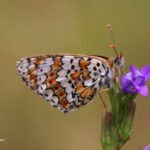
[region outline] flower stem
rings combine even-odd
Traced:
[[[110,90],[108,94],[109,94],[111,108],[109,113],[107,110],[102,120],[101,133],[101,141],[103,148],[103,150],[120,150],[122,147],[129,139],[131,132],[134,116],[136,106],[134,101],[133,101],[136,96],[137,95],[130,95],[122,93],[118,87],[119,86],[114,86],[114,88]]]

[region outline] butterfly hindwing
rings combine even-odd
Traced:
[[[28,57],[24,58],[17,62],[17,68],[23,80],[27,85],[29,87],[35,91],[54,106],[64,112],[68,112],[73,109],[84,105],[91,101],[95,95],[95,93],[99,90],[101,86],[105,86],[106,84],[105,82],[110,80],[112,75],[111,70],[107,63],[105,59],[96,57],[72,55],[43,55],[45,56]]]

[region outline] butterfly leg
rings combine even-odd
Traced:
[[[106,89],[102,89],[98,92],[101,93],[108,92],[110,88],[104,88]]]
[[[104,107],[105,111],[108,112],[107,106],[100,92],[99,91],[99,95]]]

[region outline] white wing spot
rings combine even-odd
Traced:
[[[46,84],[41,84],[43,85],[39,85],[38,90],[39,93],[42,94],[43,94],[46,89]]]

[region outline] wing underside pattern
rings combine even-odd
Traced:
[[[108,65],[106,60],[90,56],[86,56],[60,55],[45,55],[43,56],[29,57],[21,59],[17,63],[17,68],[19,73],[26,85],[35,91],[54,106],[61,110],[63,112],[68,112],[75,108],[78,108],[86,104],[92,100],[98,90],[103,86],[108,87],[112,77],[112,73],[111,69]]]

